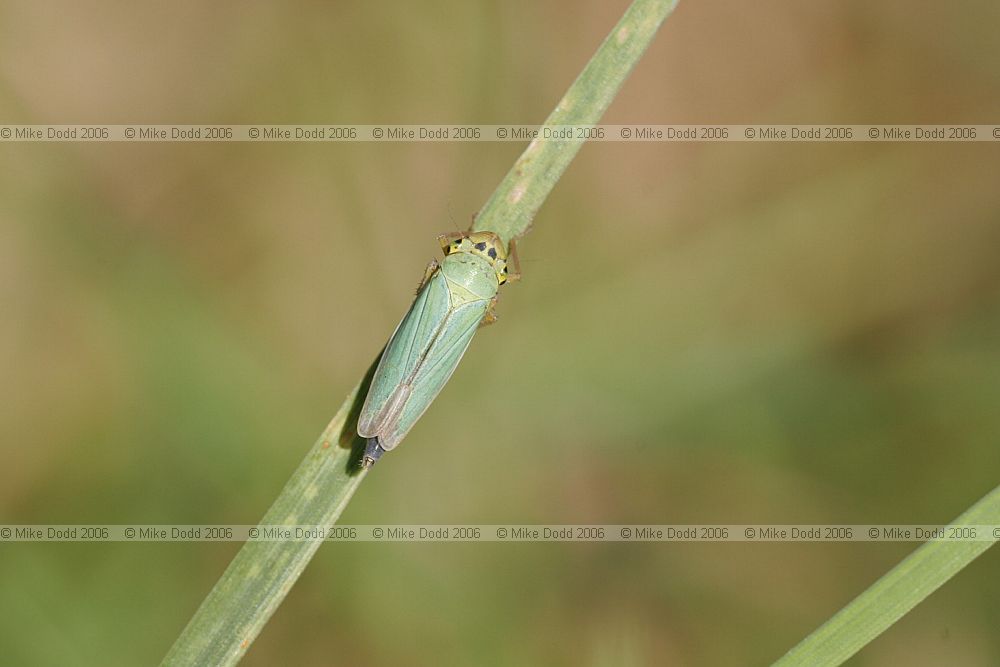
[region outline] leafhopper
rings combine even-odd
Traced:
[[[466,351],[478,327],[496,321],[495,308],[499,286],[517,277],[515,248],[512,240],[510,263],[506,247],[494,232],[467,232],[442,235],[438,238],[445,256],[441,262],[434,261],[428,266],[414,302],[393,333],[379,362],[358,421],[358,434],[367,440],[362,466],[369,468],[386,452],[395,448],[427,409],[449,379]]]

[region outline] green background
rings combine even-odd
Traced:
[[[997,484],[1000,380],[1000,148],[996,144],[608,143],[585,145],[520,246],[524,281],[503,289],[498,324],[481,331],[451,383],[402,446],[373,471],[342,516],[345,524],[692,523],[946,523]],[[464,228],[524,147],[516,143],[198,144],[0,144],[0,523],[251,524],[258,520],[403,314],[441,232]],[[101,1],[60,6],[0,1],[0,123],[541,123],[624,9],[625,2],[361,4],[178,3],[143,9]],[[297,664],[762,664],[779,656],[915,547],[911,544],[354,544],[325,544],[247,656],[246,665]],[[923,7],[895,0],[811,6],[787,0],[747,4],[690,0],[669,19],[604,120],[610,123],[1000,123],[1000,7],[984,0]],[[160,659],[239,547],[233,543],[0,544],[0,664],[152,664]],[[1000,663],[1000,554],[990,551],[854,659],[856,665],[983,665]]]

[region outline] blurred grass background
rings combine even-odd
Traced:
[[[520,246],[525,280],[504,292],[498,325],[482,331],[453,380],[399,452],[367,480],[343,516],[343,523],[944,523],[997,484],[1000,380],[1000,151],[992,144],[601,144],[585,146]],[[516,144],[61,144],[0,145],[0,521],[7,523],[255,523],[403,314],[440,232],[464,227],[524,147]],[[540,123],[626,6],[626,2],[365,4],[185,3],[140,8],[102,1],[60,5],[4,0],[0,2],[0,119],[6,123]],[[243,664],[759,664],[775,659],[911,550],[910,544],[356,544],[325,545]],[[1000,6],[980,0],[922,8],[897,0],[814,6],[774,0],[746,5],[694,0],[680,5],[610,110],[608,123],[991,123],[1000,118]],[[159,660],[238,548],[236,544],[21,544],[0,546],[0,659],[6,664],[150,664]],[[983,665],[1000,663],[1000,555],[992,550],[854,659],[853,665]],[[494,432],[495,447],[470,447],[470,431]]]

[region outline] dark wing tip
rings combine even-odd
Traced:
[[[369,469],[377,462],[386,451],[379,442],[377,437],[368,438],[364,455],[363,455],[361,464],[364,469]]]

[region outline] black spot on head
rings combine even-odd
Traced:
[[[484,242],[480,242],[475,244],[475,248],[478,250],[483,251],[486,249],[486,243]]]
[[[488,252],[489,257],[493,259],[496,259],[497,255],[496,249],[494,248],[490,248]]]

